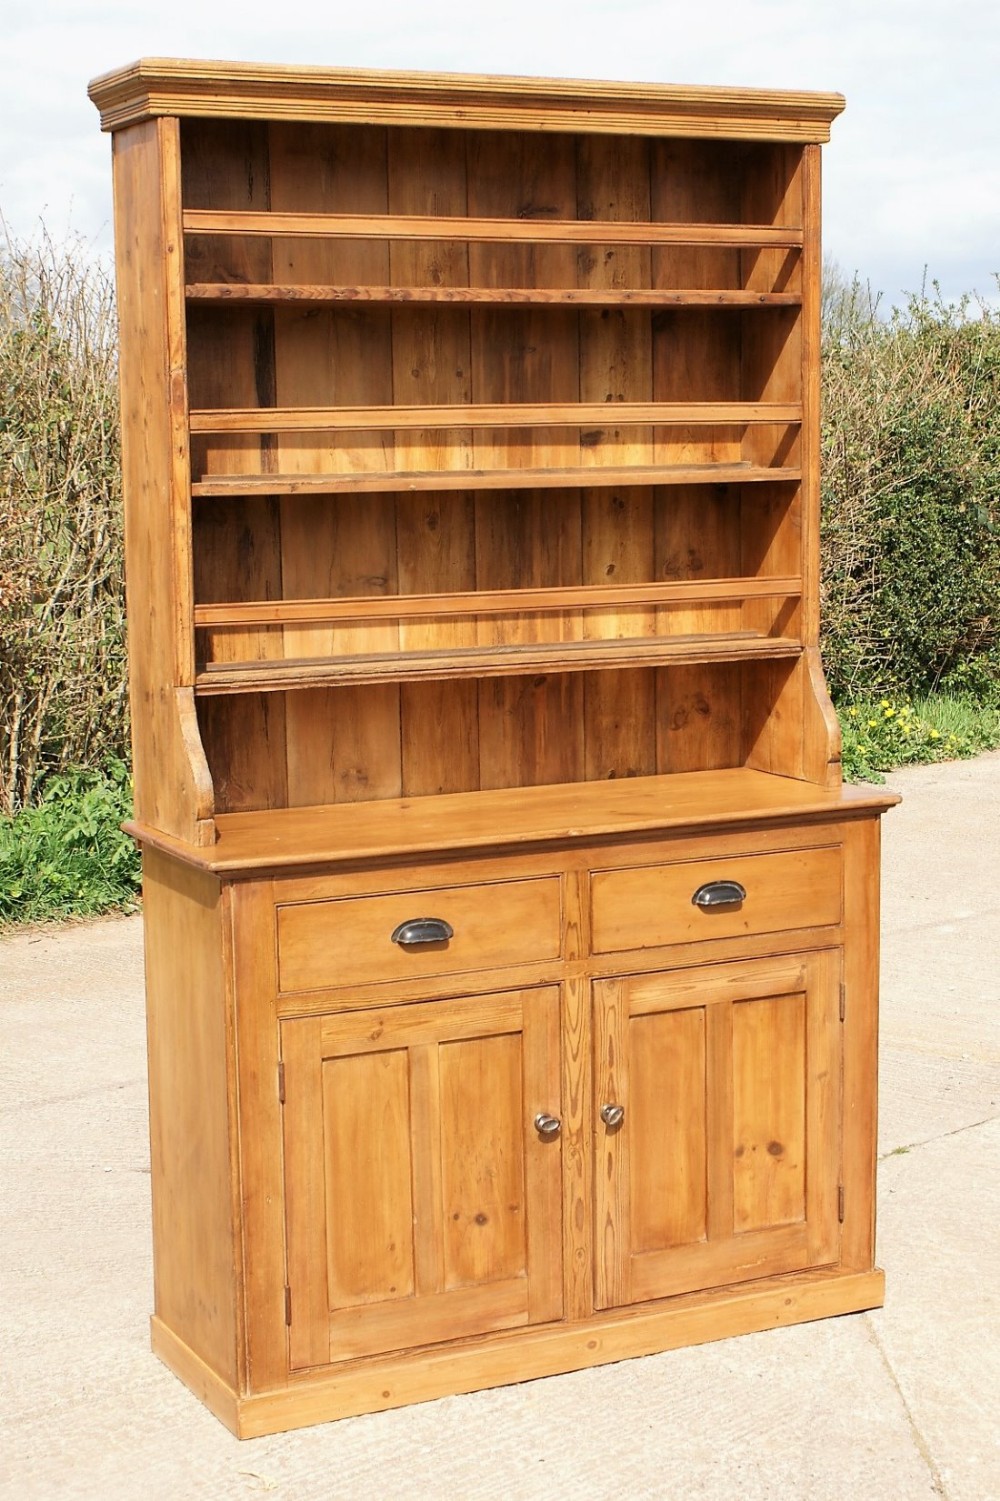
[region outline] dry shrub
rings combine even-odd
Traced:
[[[48,773],[74,764],[98,766],[127,755],[123,571],[115,310],[112,277],[79,246],[57,247],[45,236],[33,244],[8,243],[0,252],[0,811],[9,813],[28,803]]]

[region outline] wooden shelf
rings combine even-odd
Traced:
[[[465,242],[472,243],[690,246],[801,248],[804,238],[802,227],[739,224],[640,222],[443,216],[187,210],[182,214],[184,233],[224,235]]]
[[[433,491],[551,489],[614,487],[678,486],[771,483],[799,484],[802,476],[800,467],[755,466],[748,463],[713,463],[692,465],[596,466],[567,468],[479,469],[327,473],[313,474],[213,474],[191,484],[192,497],[236,497],[258,495],[301,495]]]
[[[440,286],[358,286],[220,282],[189,284],[184,291],[189,302],[215,302],[245,305],[301,304],[331,306],[361,304],[401,304],[413,307],[441,305],[478,305],[601,307],[719,307],[741,309],[801,306],[801,293],[752,291],[736,289],[710,289],[544,288]]]
[[[802,419],[802,403],[750,402],[646,402],[580,403],[493,403],[462,405],[324,407],[320,408],[267,408],[195,409],[190,412],[190,431],[195,434],[233,434],[339,431],[386,431],[470,428],[478,429],[544,427],[719,425],[799,424]]]
[[[281,659],[205,664],[195,676],[197,696],[296,690],[353,684],[522,675],[533,672],[578,672],[617,668],[790,658],[801,655],[801,641],[748,631],[645,639],[578,640],[439,650],[344,655],[333,658]]]
[[[669,581],[612,588],[587,586],[428,594],[363,596],[332,599],[255,601],[250,603],[214,603],[195,606],[194,626],[214,629],[287,626],[340,621],[367,622],[566,611],[665,606],[676,603],[692,609],[702,605],[758,598],[798,599],[802,593],[801,577],[783,577]]]
[[[128,832],[221,875],[255,875],[268,871],[385,857],[406,858],[439,852],[589,840],[658,831],[721,827],[787,818],[796,820],[846,818],[892,807],[900,798],[884,789],[858,786],[835,790],[742,767],[583,783],[563,784],[218,815],[216,844],[198,850],[138,822],[126,826]]]

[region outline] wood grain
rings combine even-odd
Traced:
[[[831,122],[844,108],[843,96],[833,93],[488,76],[480,75],[294,67],[255,63],[209,63],[186,59],[146,58],[93,79],[87,91],[102,115],[102,127],[109,130],[156,113],[294,118],[300,120],[364,120],[384,124],[590,132],[827,140]]]
[[[195,598],[200,601],[252,597],[279,598],[282,590],[279,501],[267,494],[198,506],[193,516],[193,562]],[[216,794],[220,811],[287,805],[287,785],[284,701],[249,696],[226,706],[206,706],[202,716],[206,753],[217,780]],[[210,406],[237,399],[248,404],[274,402],[274,320],[270,310],[219,317],[214,309],[188,309],[188,399]],[[185,121],[182,131],[184,204],[238,208],[242,205],[269,207],[269,160],[266,128],[257,122]],[[259,277],[272,275],[271,243],[253,238],[192,236],[185,246],[185,273]],[[223,443],[195,440],[193,458],[202,479],[219,471],[257,475],[273,467],[273,441],[265,436],[232,436]],[[200,636],[199,655],[218,660],[258,659],[283,655],[281,636],[247,628],[223,638]]]
[[[481,693],[508,704],[507,712],[521,727],[510,726],[510,734],[521,733],[530,743],[526,765],[541,770],[547,755],[554,756],[558,747],[544,744],[550,717],[547,705],[529,700],[529,690],[546,686],[540,678],[525,680],[525,673],[553,671],[563,678],[575,673],[626,666],[799,658],[803,649],[797,640],[746,633],[652,638],[644,641],[564,640],[542,644],[510,642],[491,647],[415,652],[370,653],[282,660],[271,663],[207,663],[195,678],[197,695],[313,690],[324,685],[374,684],[467,677],[486,679]],[[499,767],[514,747],[495,748],[499,761],[495,774],[486,768],[494,748],[485,745],[489,706],[480,703],[482,786],[489,787],[493,776],[503,777]],[[582,766],[582,730],[560,749],[564,776],[539,776],[537,780],[573,781],[581,778],[570,774]],[[572,681],[555,685],[567,712],[572,698]],[[521,679],[512,700],[499,680],[509,677]],[[575,723],[564,714],[560,721],[564,732]],[[525,775],[525,785],[533,785],[537,777]],[[392,796],[392,781],[380,795]],[[306,773],[311,775],[315,765],[311,760]]]
[[[342,1280],[336,1254],[328,1254],[325,1231],[330,1189],[335,1203],[338,1184],[329,1184],[323,1173],[304,1171],[304,1159],[311,1155],[317,1127],[325,1156],[327,1149],[323,1107],[324,1087],[320,1041],[322,1030],[318,1017],[281,1027],[281,1060],[283,1067],[283,1182],[279,1209],[284,1221],[287,1342],[287,1364],[294,1371],[327,1362],[329,1339],[327,1324],[331,1295],[331,1277]]]
[[[130,833],[202,868],[236,875],[252,871],[338,866],[350,861],[390,859],[459,850],[493,850],[613,837],[623,841],[647,831],[698,831],[705,837],[725,827],[776,823],[789,829],[880,814],[900,800],[882,789],[861,786],[834,790],[741,767],[728,770],[532,788],[497,789],[485,795],[471,793],[416,799],[390,799],[325,807],[220,815],[218,844],[203,851],[134,823],[127,826]]]
[[[737,601],[749,598],[788,598],[801,594],[801,581],[793,577],[671,582],[662,584],[622,585],[618,587],[582,586],[578,588],[487,590],[457,593],[403,594],[395,597],[375,596],[339,600],[285,601],[262,601],[251,604],[220,604],[195,606],[195,625],[231,629],[250,624],[269,625],[386,618],[409,620],[428,617],[473,616],[581,608],[611,615],[611,607],[674,602],[690,605],[708,601]],[[617,572],[616,565],[603,572]],[[618,615],[612,615],[615,624],[619,623]]]
[[[561,951],[559,883],[554,879],[429,889],[415,897],[409,892],[317,903],[294,903],[277,908],[278,982],[283,993],[367,979],[394,980],[487,968],[497,963],[555,958]],[[451,939],[407,949],[390,938],[398,925],[423,916],[439,917],[455,930]]]
[[[465,427],[478,428],[562,427],[600,423],[608,414],[604,402],[522,400],[498,398],[475,404],[406,406],[368,405],[360,401],[337,406],[207,409],[191,409],[190,424],[192,433],[310,433],[329,430],[387,430]],[[796,402],[747,402],[736,399],[681,402],[664,399],[652,402],[620,402],[615,409],[616,424],[711,424],[736,426],[799,422],[802,407]],[[508,364],[505,380],[487,381],[484,371],[476,386],[481,389],[488,384],[524,389],[532,384],[527,371],[517,371]],[[503,357],[490,339],[479,338],[477,348],[484,346],[495,360]],[[519,341],[513,360],[533,352],[533,347]],[[576,349],[565,368],[576,376]],[[489,442],[476,450],[490,452]],[[557,457],[550,464],[560,467]],[[665,354],[664,365],[672,363]]]
[[[475,683],[434,682],[417,690],[404,685],[400,701],[403,793],[419,794],[475,789],[478,785],[478,695]],[[400,590],[411,596],[422,591],[475,590],[475,515],[473,494],[460,491],[396,498],[397,570]],[[471,338],[468,312],[443,302],[431,302],[427,313],[403,304],[392,313],[393,402],[464,404],[471,400]],[[450,132],[389,133],[387,157],[389,208],[397,213],[464,213],[467,206],[466,158],[464,137]],[[414,286],[432,282],[439,293],[461,294],[469,281],[468,247],[441,241],[395,242],[388,245],[393,298],[406,298]],[[464,470],[473,464],[471,433],[436,429],[395,434],[395,463],[414,472]],[[474,645],[477,631],[471,621],[409,619],[400,628],[401,649]]]
[[[599,952],[731,936],[741,931],[761,933],[798,926],[836,925],[840,920],[842,909],[843,858],[837,845],[817,849],[707,861],[594,872],[591,883],[593,910],[593,946]],[[693,904],[694,893],[707,883],[733,881],[745,887],[746,899],[739,905],[703,910]]]
[[[625,1124],[598,1137],[597,1199],[603,1306],[644,1300],[830,1263],[836,1258],[834,1149],[839,1133],[836,1108],[839,1044],[831,1022],[836,1013],[835,964],[828,953],[745,961],[739,966],[677,970],[598,984],[597,1045],[609,1098],[626,1105]]]
[[[845,900],[853,941],[844,946],[843,1084],[842,1089],[843,1131],[842,1179],[844,1188],[844,1220],[842,1229],[841,1262],[846,1268],[861,1269],[874,1267],[876,1210],[878,1021],[878,966],[880,891],[879,879],[880,827],[876,819],[845,831]]]
[[[628,1048],[631,1065],[629,1086],[628,1139],[630,1162],[629,1242],[637,1253],[697,1243],[707,1239],[708,1219],[705,1008],[687,1008],[658,1015],[644,1014],[630,1019]]]
[[[193,483],[192,496],[237,496],[263,493],[292,495],[385,493],[389,491],[466,490],[471,486],[477,491],[527,489],[561,489],[571,486],[609,485],[710,485],[737,482],[741,484],[784,482],[797,484],[801,473],[794,467],[755,468],[741,461],[736,464],[657,465],[646,468],[537,468],[417,472],[388,472],[376,474],[327,472],[311,477],[290,474],[258,476],[216,476]]]
[[[443,1396],[642,1356],[666,1350],[878,1307],[884,1300],[884,1275],[880,1272],[822,1271],[762,1280],[749,1287],[723,1288],[598,1317],[584,1323],[566,1323],[543,1329],[524,1329],[435,1351],[407,1352],[348,1369],[318,1372],[292,1387],[237,1398],[201,1361],[157,1320],[152,1328],[156,1353],[239,1437],[250,1438],[366,1412],[381,1411]]]
[[[397,794],[402,790],[399,742],[399,691],[388,684],[353,700],[317,694],[287,704],[289,802],[304,804]],[[396,586],[395,514],[391,496],[330,507],[318,499],[309,504],[282,502],[283,589],[286,598],[371,593],[375,579],[390,593]],[[392,401],[389,313],[377,310],[362,321],[330,313],[311,318],[290,312],[275,324],[277,400]],[[385,133],[376,129],[302,132],[288,125],[272,125],[270,135],[272,207],[313,211],[344,201],[363,213],[384,211],[387,201]],[[356,277],[364,266],[388,280],[388,247],[357,239],[323,244],[275,239],[273,249],[276,279]],[[332,452],[306,434],[289,434],[279,441],[279,467],[306,475],[327,469],[381,471],[392,467],[392,438],[345,431]],[[284,655],[398,649],[399,631],[389,622],[337,631],[314,628],[285,630]]]
[[[217,880],[149,849],[142,860],[146,956],[147,1043],[150,1095],[150,1132],[155,1311],[222,1380],[235,1387],[240,1377],[238,1358],[239,1289],[235,1278],[240,1230],[231,1106],[234,1095],[231,1048],[232,1017],[224,964],[224,910]]]
[[[214,791],[193,725],[184,731],[176,691],[193,683],[194,652],[188,444],[184,434],[186,397],[182,269],[180,263],[179,143],[176,121],[142,124],[116,135],[113,154],[117,280],[120,328],[120,373],[123,395],[122,462],[128,611],[130,624],[130,691],[135,807],[139,816],[196,846],[213,842]]]
[[[805,1220],[805,1188],[806,1122],[805,1118],[806,1050],[805,996],[793,994],[742,1002],[733,1008],[733,1079],[734,1230],[739,1233]]]
[[[551,989],[384,1009],[379,1015],[296,1018],[281,1025],[287,1055],[299,1054],[301,1066],[286,1070],[286,1165],[292,1366],[344,1360],[556,1317],[561,1304],[559,1148],[542,1150],[532,1123],[540,1108],[558,1108],[557,990]],[[325,1282],[313,1274],[317,1254],[328,1269]],[[323,1151],[312,1150],[318,1131]]]
[[[311,1210],[320,1232],[326,1229],[330,1308],[342,1308],[410,1297],[415,1289],[414,1206],[410,1191],[413,1172],[410,1138],[411,1113],[407,1051],[398,1049],[325,1061],[322,1068],[322,1139],[325,1145],[326,1201]],[[298,1269],[303,1279],[311,1278],[316,1260]],[[301,1138],[311,1143],[317,1119]],[[325,1316],[318,1329],[325,1336]],[[289,1223],[295,1218],[290,1204]]]
[[[271,881],[260,880],[230,890],[232,945],[230,956],[235,1012],[234,1037],[230,1044],[235,1060],[238,1109],[238,1170],[243,1232],[241,1266],[246,1355],[240,1382],[241,1391],[272,1387],[288,1378],[289,1336],[286,1321],[286,1235],[282,1113],[279,1084],[280,1036],[275,1014],[276,977],[272,919],[274,898]]]
[[[638,287],[604,286],[557,288],[483,287],[436,285],[373,286],[301,285],[222,281],[187,283],[184,292],[189,303],[204,302],[272,304],[282,302],[325,304],[381,302],[410,307],[449,305],[460,306],[489,303],[530,306],[563,304],[581,307],[658,307],[676,305],[762,308],[774,306],[796,306],[803,300],[798,292],[769,293],[736,289],[690,289],[670,291]],[[432,264],[432,274],[441,269]]]
[[[184,213],[183,226],[186,233],[275,236],[333,240],[369,236],[384,240],[442,240],[450,236],[470,245],[532,246],[536,244],[567,246],[577,244],[679,246],[765,246],[800,247],[804,241],[801,229],[735,223],[663,222],[581,221],[548,208],[548,217],[539,221],[532,214],[506,218],[498,212],[483,212],[494,207],[477,194],[466,215],[436,215],[340,214],[332,212],[287,212],[276,204],[270,214],[190,210]],[[517,152],[523,143],[533,149],[534,136],[492,136],[472,139],[474,151],[486,150],[492,159],[512,145]],[[551,142],[539,143],[538,150],[567,152],[565,139],[556,146]]]

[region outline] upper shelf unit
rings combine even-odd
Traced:
[[[114,127],[126,384],[140,408],[126,460],[131,536],[152,538],[131,570],[149,610],[132,611],[141,724],[153,724],[147,783],[137,756],[137,805],[159,786],[152,820],[207,838],[209,813],[609,779],[751,765],[787,776],[828,776],[817,640],[819,149],[842,102],[834,96],[466,80],[239,67],[216,70],[149,60],[94,85],[106,125]],[[167,745],[191,771],[183,808],[164,811],[160,770]],[[822,723],[804,751],[801,700]]]

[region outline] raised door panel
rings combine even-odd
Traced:
[[[611,1307],[833,1263],[838,1253],[839,1079],[840,1075],[839,952],[831,951],[595,983],[595,1124],[596,1296],[598,1307]],[[620,1124],[601,1118],[604,1106],[622,1109]]]
[[[284,1137],[290,1367],[295,1369],[555,1319],[562,1312],[561,1263],[560,1143],[535,1130],[536,1115],[559,1112],[559,992],[549,987],[476,998],[295,1019],[280,1024],[284,1079]]]

